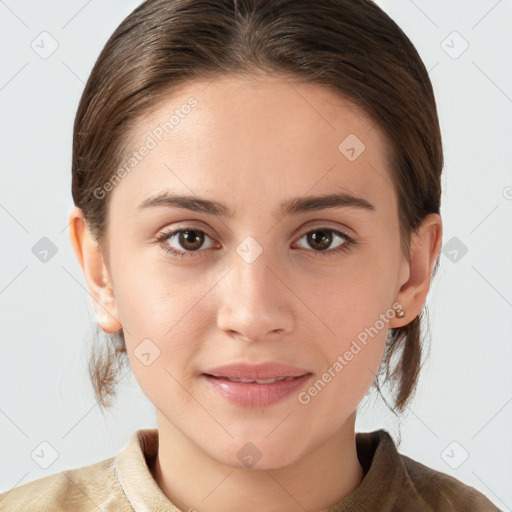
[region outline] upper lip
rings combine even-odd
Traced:
[[[252,364],[242,363],[226,365],[221,366],[211,369],[203,373],[216,377],[240,378],[257,379],[268,379],[278,377],[296,377],[311,373],[305,369],[294,367],[288,365],[275,362],[260,364]]]

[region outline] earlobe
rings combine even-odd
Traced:
[[[442,239],[442,221],[439,214],[429,214],[423,220],[421,225],[411,238],[410,257],[407,263],[408,277],[406,282],[402,284],[397,295],[396,302],[400,304],[404,314],[401,318],[397,317],[390,322],[390,327],[397,328],[408,324],[419,315],[425,303],[431,282],[433,270],[441,249]]]
[[[122,326],[119,320],[115,299],[101,248],[90,232],[80,209],[74,205],[69,214],[70,240],[79,263],[82,269],[98,320],[103,330],[110,333],[119,331]]]

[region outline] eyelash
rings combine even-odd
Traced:
[[[194,256],[203,250],[191,251],[178,251],[167,244],[167,240],[176,234],[187,231],[196,231],[204,234],[210,238],[208,234],[202,230],[191,227],[185,227],[177,230],[162,232],[154,237],[154,242],[158,242],[167,253],[177,257],[187,257]],[[345,243],[344,243],[335,249],[320,251],[311,250],[315,255],[318,254],[324,257],[331,257],[348,251],[350,248],[358,245],[355,239],[340,231],[332,228],[326,228],[318,227],[304,233],[296,240],[299,240],[309,233],[321,231],[327,231],[333,233],[338,236],[345,239]]]

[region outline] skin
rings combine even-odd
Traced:
[[[397,195],[391,184],[385,136],[362,110],[328,89],[318,85],[293,82],[282,76],[236,76],[223,76],[212,82],[196,81],[163,99],[150,115],[140,120],[130,140],[131,149],[140,147],[149,133],[193,95],[199,103],[111,192],[107,230],[109,246],[105,260],[76,207],[70,212],[71,240],[93,298],[104,331],[113,333],[123,328],[131,367],[141,388],[155,406],[160,439],[158,457],[150,470],[161,489],[181,511],[194,507],[203,512],[268,511],[322,510],[342,500],[359,485],[364,474],[357,458],[355,439],[356,408],[371,386],[383,355],[388,328],[406,325],[421,312],[429,288],[432,271],[441,246],[442,224],[439,215],[428,215],[412,241],[410,261],[400,250]],[[279,362],[308,369],[316,380],[347,350],[360,332],[374,324],[396,301],[401,304],[406,316],[392,319],[308,404],[300,404],[296,393],[267,408],[246,408],[232,404],[209,388],[199,375],[215,366],[236,362]],[[276,217],[274,212],[282,201],[307,195],[322,195],[344,190],[373,204],[374,211],[343,206]],[[164,191],[216,200],[235,212],[230,218],[168,206],[136,209],[144,199]],[[167,253],[153,238],[160,233],[186,227],[205,231],[204,245],[184,259]],[[325,257],[305,234],[315,229],[336,229],[354,238],[357,244]],[[148,337],[161,353],[148,367],[140,363],[133,350]],[[337,147],[351,133],[365,143],[365,150],[352,162]],[[248,235],[255,239],[263,251],[249,264],[235,250]],[[261,459],[249,469],[236,454],[249,441],[261,452]],[[348,242],[330,232],[334,239],[323,249],[333,251]],[[183,252],[191,245],[180,245],[177,235],[166,243]]]

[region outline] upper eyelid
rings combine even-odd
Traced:
[[[311,219],[308,223],[309,225],[304,228],[294,230],[292,234],[294,237],[299,235],[297,234],[302,232],[302,236],[312,230],[317,229],[327,229],[335,231],[345,232],[346,236],[356,237],[357,236],[354,230],[346,226],[332,226],[328,224],[333,221],[318,219]],[[184,222],[182,227],[165,227],[160,230],[160,232],[171,234],[189,229],[201,231],[213,238],[209,233],[209,228],[198,227],[193,224],[197,221],[190,219],[190,224],[186,224],[187,221]]]
[[[165,228],[156,236],[159,238],[169,238],[177,234],[188,230],[192,231],[198,231],[203,233],[211,239],[215,241],[215,237],[211,236],[206,229],[197,227],[191,226],[185,226],[177,228],[171,228],[167,229]]]
[[[297,240],[292,243],[296,244],[299,240],[312,231],[321,230],[323,229],[327,231],[331,231],[341,238],[345,238],[345,243],[353,242],[355,241],[354,237],[340,229],[334,228],[328,226],[322,227],[314,227],[305,231],[299,236],[294,238]]]

